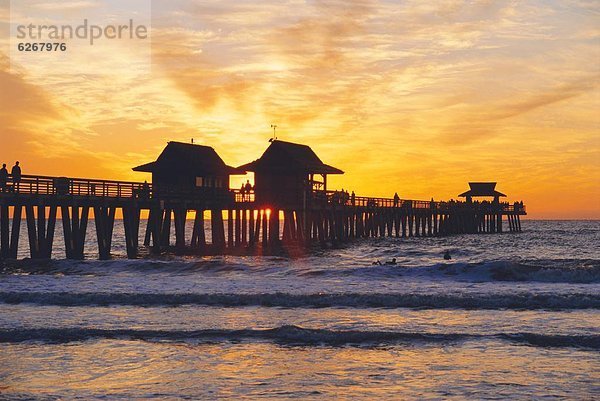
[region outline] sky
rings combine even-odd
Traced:
[[[150,58],[121,42],[105,43],[55,65],[42,58],[15,59],[10,38],[11,20],[10,1],[0,0],[0,161],[10,166],[19,159],[25,174],[53,175],[143,181],[149,177],[130,168],[154,160],[168,141],[190,141],[214,147],[227,164],[238,166],[260,157],[273,133],[270,124],[277,124],[277,138],[310,145],[324,162],[346,171],[344,175],[330,177],[329,186],[356,191],[356,195],[390,197],[396,192],[404,199],[451,199],[468,188],[468,181],[498,181],[497,189],[507,194],[509,201],[524,200],[531,218],[600,219],[600,1],[570,1],[450,0],[434,1],[200,1],[192,0],[152,1]],[[99,17],[102,0],[41,1],[44,12],[58,11],[71,17]],[[125,10],[140,19],[149,9]],[[13,6],[13,21],[24,14]]]

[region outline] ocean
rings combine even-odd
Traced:
[[[342,248],[314,250],[301,257],[239,256],[200,257],[166,256],[126,260],[121,222],[116,223],[112,261],[95,261],[95,229],[90,221],[86,261],[65,261],[58,224],[54,261],[6,261],[0,263],[0,399],[83,400],[162,399],[342,399],[480,399],[485,400],[526,399],[600,399],[600,221],[523,221],[523,233],[465,235],[437,238],[383,238],[358,240]],[[23,233],[20,256],[28,256]],[[442,259],[448,249],[453,259]],[[384,264],[395,257],[397,265]]]

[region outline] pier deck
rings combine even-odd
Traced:
[[[258,247],[263,252],[288,244],[306,245],[316,242],[323,244],[344,242],[353,238],[391,236],[397,237],[420,236],[436,236],[467,233],[494,233],[506,231],[515,232],[521,231],[520,216],[526,215],[526,207],[519,203],[493,202],[431,201],[351,196],[337,191],[307,191],[300,207],[286,208],[264,202],[255,202],[254,193],[220,188],[200,188],[193,190],[174,190],[158,189],[148,183],[28,175],[24,175],[18,185],[9,184],[0,194],[0,258],[17,258],[20,238],[20,227],[24,216],[27,227],[30,254],[32,258],[51,258],[57,217],[62,220],[66,258],[81,260],[84,256],[85,239],[91,212],[93,216],[100,260],[110,258],[115,215],[121,215],[126,239],[128,258],[138,257],[141,223],[145,225],[144,245],[156,253],[171,249],[171,222],[174,226],[175,250],[202,253],[254,252]],[[193,231],[189,242],[185,236],[188,213],[193,213]],[[210,226],[210,243],[207,237],[207,222]]]

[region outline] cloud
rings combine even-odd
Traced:
[[[444,144],[452,146],[470,144],[478,140],[488,141],[500,133],[499,124],[503,124],[504,120],[515,118],[538,109],[571,99],[586,93],[597,91],[600,75],[592,75],[587,78],[573,82],[561,84],[551,88],[532,93],[515,93],[510,99],[502,99],[491,104],[480,104],[464,105],[463,110],[459,112],[460,121],[453,121],[446,127],[442,131],[439,138]]]
[[[51,96],[38,86],[33,84],[27,83],[22,75],[8,73],[9,67],[8,57],[0,52],[0,81],[2,89],[0,92],[0,117],[5,127],[15,128],[16,123],[28,118],[32,120],[42,119],[45,120],[55,120],[61,117],[61,113],[55,104],[51,101]]]

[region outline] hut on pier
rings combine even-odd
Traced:
[[[495,189],[497,182],[470,182],[469,185],[470,189],[469,190],[458,195],[460,197],[465,197],[467,202],[471,203],[473,197],[492,197],[494,203],[499,203],[499,197],[506,197],[506,195],[500,192]]]
[[[320,194],[322,199],[326,199],[327,183],[327,174],[343,174],[343,171],[322,162],[321,160],[309,146],[278,140],[272,140],[270,145],[259,159],[247,164],[238,167],[239,170],[254,172],[255,176],[255,199],[258,203],[279,208],[305,208],[309,203],[315,202]]]
[[[152,173],[152,181],[154,189],[158,191],[182,190],[205,191],[213,193],[224,193],[229,191],[229,175],[240,174],[239,169],[226,165],[212,147],[178,142],[169,142],[156,161],[141,165],[133,168],[134,171]]]

